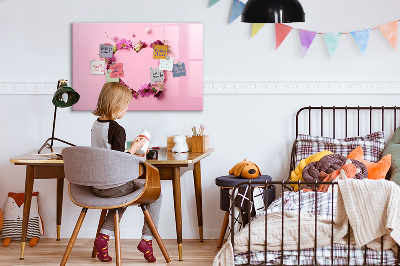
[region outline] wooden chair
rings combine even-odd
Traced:
[[[97,237],[102,226],[105,220],[106,214],[108,209],[116,209],[114,220],[116,265],[121,265],[120,233],[118,208],[133,205],[139,205],[144,213],[145,219],[149,226],[158,244],[167,263],[171,261],[166,249],[145,204],[151,203],[158,199],[161,192],[161,187],[159,173],[156,168],[137,157],[126,153],[101,148],[87,147],[77,147],[72,147],[64,148],[62,152],[64,163],[65,179],[69,180],[69,196],[73,203],[81,207],[83,207],[63,257],[60,265],[65,265],[67,261],[88,209],[102,209],[96,236]],[[91,190],[91,186],[111,185],[115,185],[119,183],[128,182],[134,175],[145,177],[145,180],[138,180],[144,182],[144,187],[128,195],[116,198],[103,198],[95,196]],[[96,257],[96,251],[93,247],[92,257]],[[141,162],[138,170],[138,160]]]

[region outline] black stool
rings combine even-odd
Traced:
[[[267,175],[262,175],[254,179],[247,179],[230,175],[226,176],[221,176],[216,178],[215,181],[216,185],[220,187],[220,209],[225,212],[225,216],[223,221],[220,235],[217,247],[220,248],[224,239],[229,220],[230,210],[230,199],[229,197],[230,189],[233,189],[237,184],[251,180],[252,181],[261,181],[265,182],[266,180],[273,181],[271,177]],[[275,186],[271,186],[268,188],[268,193],[267,206],[275,200]],[[253,186],[256,187],[258,186]]]

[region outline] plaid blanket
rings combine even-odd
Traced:
[[[283,193],[285,194],[277,199],[268,207],[267,214],[282,211],[282,203],[284,210],[292,210],[297,211],[300,207],[300,211],[315,214],[327,219],[332,219],[332,212],[335,216],[336,200],[336,194],[317,192],[317,196],[314,192],[294,192],[290,191]],[[317,265],[343,265],[347,265],[348,255],[348,245],[333,244],[333,255],[334,259],[332,264],[332,247],[328,246],[316,249]],[[354,245],[350,245],[350,261],[349,265],[375,265],[381,265],[381,252],[362,247],[358,247]],[[299,256],[297,250],[287,251],[285,250],[283,254],[283,265],[298,265],[298,259],[300,259],[300,265],[314,265],[314,249],[301,250]],[[267,251],[267,253],[263,252],[250,252],[250,265],[265,264],[265,254],[267,258],[266,265],[281,265],[281,251]],[[396,259],[394,252],[391,250],[387,250],[382,253],[384,265],[395,265]],[[235,265],[241,265],[248,264],[248,253],[235,254]],[[261,215],[265,215],[265,212],[254,217],[256,220]]]

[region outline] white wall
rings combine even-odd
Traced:
[[[278,51],[274,50],[275,43],[273,25],[267,25],[250,41],[251,26],[237,21],[231,25],[227,24],[231,0],[222,0],[209,10],[207,1],[152,0],[142,1],[123,0],[117,1],[92,0],[80,1],[56,1],[0,0],[0,48],[2,60],[0,83],[37,82],[55,82],[60,78],[71,78],[71,22],[204,22],[204,81],[398,81],[399,53],[392,50],[379,31],[372,31],[367,54],[363,57],[349,34],[343,37],[334,59],[330,60],[321,36],[317,37],[305,59],[301,58],[297,31],[291,33]],[[300,107],[311,105],[398,105],[399,95],[373,95],[353,94],[339,95],[334,93],[330,95],[304,94],[217,95],[213,94],[204,94],[204,112],[130,112],[121,121],[127,132],[129,138],[133,138],[143,127],[152,132],[153,146],[165,146],[167,136],[178,133],[189,134],[192,124],[206,123],[211,145],[216,151],[202,162],[203,205],[205,238],[218,238],[223,215],[219,208],[219,191],[214,182],[215,177],[226,174],[235,163],[247,157],[259,165],[263,174],[270,174],[276,181],[284,178],[288,170],[290,149],[294,136],[294,114]],[[25,168],[8,163],[9,158],[37,149],[51,133],[52,114],[51,95],[0,95],[0,207],[4,207],[8,191],[19,192],[24,190]],[[386,0],[378,3],[372,0],[330,1],[302,0],[308,22],[292,26],[321,32],[334,31],[347,31],[373,27],[398,19],[399,2]],[[89,145],[91,124],[95,118],[88,112],[73,112],[68,109],[59,109],[56,136],[79,145]],[[37,180],[33,189],[40,192],[40,209],[46,228],[46,237],[55,237],[56,180]],[[182,178],[183,237],[188,238],[197,238],[197,221],[192,176],[187,172]],[[163,238],[176,238],[171,182],[163,180],[162,187],[164,198],[159,229]],[[140,238],[142,217],[138,208],[130,208],[121,222],[123,238]],[[71,203],[65,190],[61,237],[70,237],[80,209]],[[98,218],[99,212],[90,210],[81,230],[80,237],[93,237]]]

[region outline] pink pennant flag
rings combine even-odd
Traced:
[[[298,30],[299,32],[300,40],[302,48],[302,57],[304,58],[307,52],[315,37],[317,33],[318,32],[309,31],[300,29]]]
[[[378,27],[393,48],[395,51],[397,47],[397,37],[398,25],[398,21],[392,21],[394,22],[387,23]]]
[[[276,49],[278,49],[278,48],[290,32],[292,29],[293,28],[284,24],[279,23],[275,23],[276,39]]]

